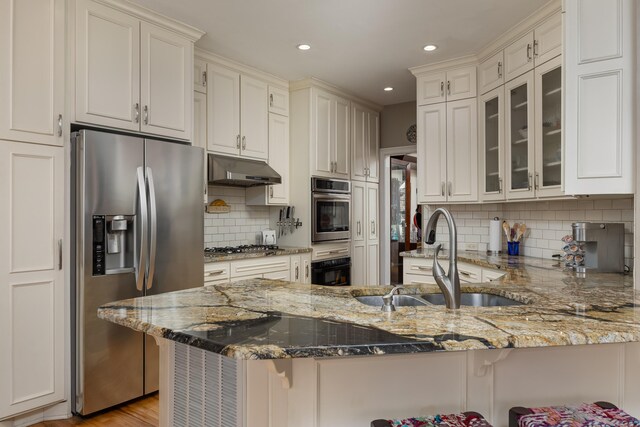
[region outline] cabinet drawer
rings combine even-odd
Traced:
[[[468,264],[464,264],[458,263],[458,271],[461,282],[472,283],[480,283],[482,280],[482,268],[478,267]]]
[[[349,243],[342,243],[338,244],[313,245],[312,260],[317,260],[332,259],[346,257],[350,256],[350,248]]]
[[[242,276],[254,275],[256,274],[261,275],[267,273],[287,270],[288,272],[289,268],[290,259],[287,255],[286,257],[281,256],[279,257],[267,257],[244,260],[231,263],[231,277],[234,278]]]
[[[504,271],[497,270],[483,269],[482,272],[482,282],[490,282],[498,279],[502,277],[506,274]]]
[[[210,284],[209,282],[218,281],[228,281],[230,277],[230,272],[229,263],[221,263],[215,262],[213,263],[206,263],[204,267],[204,279],[205,283]]]
[[[436,282],[432,275],[414,274],[406,273],[406,271],[403,275],[403,285],[413,285],[436,284]]]
[[[431,276],[433,274],[432,270],[433,264],[433,259],[419,258],[405,258],[403,264],[403,269],[404,273],[408,274],[427,275]],[[439,260],[440,265],[447,271],[449,263],[448,260]]]
[[[264,273],[263,278],[272,280],[276,280],[291,281],[291,275],[290,270],[286,270],[282,271],[266,273]]]

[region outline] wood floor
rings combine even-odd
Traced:
[[[72,419],[43,422],[35,425],[35,427],[64,427],[73,426],[96,427],[112,426],[125,427],[157,427],[159,424],[159,400],[158,393],[120,406],[110,410],[86,418],[74,417]]]

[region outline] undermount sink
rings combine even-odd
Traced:
[[[429,304],[418,296],[406,295],[393,295],[393,305],[397,307],[408,306],[423,306]],[[365,305],[381,307],[383,304],[383,296],[358,296],[354,298]]]
[[[461,305],[465,306],[486,307],[515,306],[520,305],[524,305],[524,303],[512,299],[497,295],[485,293],[461,293]],[[425,294],[420,297],[432,304],[437,305],[445,305],[444,295],[439,293],[434,293],[432,294]]]

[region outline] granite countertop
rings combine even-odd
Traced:
[[[489,284],[462,285],[462,292],[488,292],[519,300],[526,305],[499,307],[466,307],[453,311],[440,306],[398,307],[396,313],[383,313],[379,307],[363,305],[354,296],[384,294],[390,287],[327,287],[261,279],[255,279],[115,302],[99,308],[98,317],[155,336],[177,341],[238,359],[264,359],[389,354],[500,348],[519,348],[640,341],[640,295],[634,292],[631,276],[593,273],[581,278],[561,268],[556,261],[517,257],[517,264],[508,257],[489,257],[464,253],[461,260],[505,269],[506,276]],[[404,294],[440,293],[436,285],[405,286]]]
[[[207,263],[238,260],[264,257],[269,256],[286,256],[304,253],[308,253],[312,252],[312,248],[279,247],[278,249],[261,252],[251,253],[239,253],[225,254],[227,253],[219,254],[209,253],[205,252],[204,257],[204,262]]]

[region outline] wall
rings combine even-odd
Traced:
[[[415,146],[415,144],[411,144],[407,141],[406,132],[409,126],[416,124],[416,103],[413,101],[404,103],[385,106],[381,114],[381,122],[380,129],[381,135],[380,148],[385,148],[403,146]]]
[[[245,206],[245,188],[209,186],[209,202],[218,198],[225,200],[231,207],[231,212],[224,214],[209,214],[205,212],[204,237],[205,247],[217,247],[256,244],[261,230],[269,228],[269,207],[263,206]]]
[[[634,203],[633,198],[611,199],[519,202],[515,203],[468,205],[452,205],[448,206],[454,217],[458,231],[458,241],[462,243],[478,243],[483,245],[478,248],[485,251],[488,240],[489,221],[494,217],[507,220],[512,226],[514,222],[524,223],[529,227],[521,246],[521,254],[527,256],[549,258],[555,253],[560,253],[563,244],[559,239],[572,232],[571,223],[585,221],[621,222],[625,223],[625,264],[632,268],[634,255],[633,251]],[[439,221],[437,232],[438,241],[447,242],[449,235],[444,221]],[[506,251],[506,239],[503,238],[503,244]],[[428,206],[432,211],[437,206]],[[425,221],[430,216],[426,214]]]

